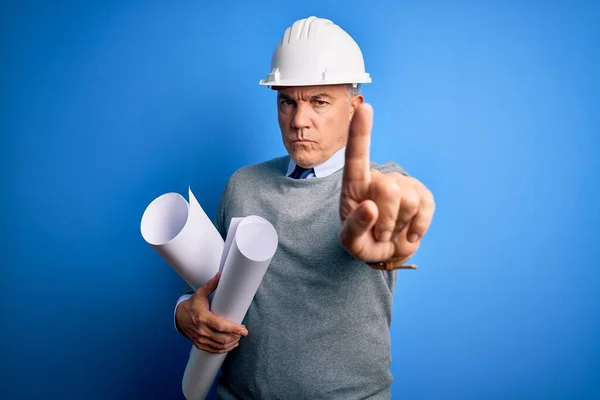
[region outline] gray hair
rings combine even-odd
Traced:
[[[350,97],[352,97],[361,93],[361,85],[359,84],[347,84],[348,93]]]

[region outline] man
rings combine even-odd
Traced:
[[[200,349],[211,353],[228,353],[217,387],[219,399],[385,399],[390,397],[390,328],[392,299],[397,273],[394,268],[415,254],[432,220],[434,205],[432,194],[421,182],[409,176],[395,163],[377,165],[369,161],[370,133],[374,114],[359,90],[359,84],[371,82],[369,74],[365,73],[362,53],[353,39],[338,26],[325,19],[311,17],[296,22],[287,29],[273,56],[272,71],[261,83],[277,91],[278,121],[288,156],[239,169],[229,179],[218,209],[215,225],[225,239],[231,218],[256,214],[268,219],[276,228],[279,238],[278,248],[242,324],[233,323],[209,312],[209,297],[218,284],[219,274],[194,293],[188,287],[175,310],[176,328]]]

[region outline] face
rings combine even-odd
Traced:
[[[331,85],[327,86],[287,87],[273,88],[278,91],[277,99],[278,105],[278,119],[284,145],[294,162],[304,168],[311,168],[327,160],[337,151],[346,145],[349,127],[355,109],[363,100],[362,95],[351,95],[346,85]]]

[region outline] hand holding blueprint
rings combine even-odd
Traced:
[[[167,193],[154,200],[147,208],[142,218],[141,226],[142,236],[170,265],[189,285],[196,289],[214,276],[219,271],[223,271],[212,302],[211,311],[216,314],[236,323],[241,323],[259,286],[277,248],[278,238],[275,228],[266,220],[258,215],[232,219],[225,243],[189,189],[190,204],[178,193]],[[215,354],[202,351],[193,346],[191,350],[181,386],[187,400],[200,400],[205,398],[227,354]]]

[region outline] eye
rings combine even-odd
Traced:
[[[289,99],[281,99],[279,103],[281,107],[286,107],[294,105],[294,104],[293,100]]]
[[[321,108],[326,106],[329,105],[329,102],[326,101],[321,99],[315,99],[314,101],[313,99],[313,104],[317,107]]]

